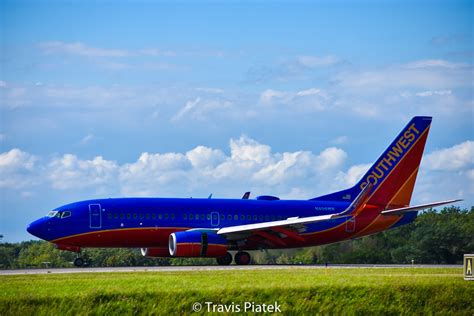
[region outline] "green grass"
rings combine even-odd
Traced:
[[[375,269],[364,268],[360,269],[298,269],[289,268],[276,270],[187,271],[183,272],[90,273],[35,275],[0,276],[0,315],[34,315],[169,314],[193,314],[192,305],[196,302],[213,302],[217,304],[240,305],[242,310],[245,301],[270,304],[276,301],[284,314],[382,314],[386,315],[413,314],[439,314],[474,315],[474,283],[462,280],[462,269],[451,268]],[[201,314],[208,314],[205,307]]]

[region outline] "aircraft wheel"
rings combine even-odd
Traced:
[[[232,261],[232,256],[228,251],[225,256],[216,258],[218,264],[221,265],[230,265]]]
[[[84,262],[83,258],[79,257],[74,260],[74,264],[76,267],[80,267],[84,266]]]
[[[245,252],[237,252],[234,259],[236,264],[239,265],[248,265],[251,261],[251,257],[249,253]]]

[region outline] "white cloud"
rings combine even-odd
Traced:
[[[263,145],[252,139],[245,136],[241,136],[238,140],[230,139],[231,157],[232,161],[251,161],[260,164],[270,161],[271,157],[271,147],[267,145]]]
[[[222,94],[226,91],[225,90],[218,88],[203,87],[199,87],[195,89],[196,91],[208,93],[215,94]]]
[[[341,61],[340,59],[335,56],[331,55],[321,57],[315,56],[298,56],[297,61],[300,65],[311,68],[322,67],[332,66],[340,63]]]
[[[232,107],[232,103],[227,100],[203,99],[197,97],[193,100],[188,100],[184,106],[171,118],[171,121],[178,121],[184,118],[189,118],[193,120],[204,120],[208,119],[210,115],[217,111],[221,111]]]
[[[100,48],[89,46],[83,43],[79,42],[68,43],[59,41],[52,41],[48,42],[45,42],[38,44],[45,54],[68,54],[81,56],[86,57],[125,57],[130,55],[129,51],[124,50],[114,49],[108,49]]]
[[[118,168],[117,162],[103,159],[100,155],[90,160],[80,160],[77,156],[70,154],[66,154],[61,157],[53,159],[49,164],[48,169],[48,177],[52,184],[53,188],[64,190],[72,190],[81,189],[89,187],[104,189],[107,185],[113,185],[116,180],[116,175]]]
[[[416,96],[421,97],[442,96],[447,96],[452,94],[452,91],[450,90],[433,90],[435,91],[427,90],[429,91],[424,91],[415,93]]]
[[[263,104],[272,104],[275,100],[279,100],[286,99],[289,97],[288,93],[271,89],[266,89],[268,90],[263,91],[260,96],[260,102]]]
[[[188,151],[186,154],[187,159],[189,160],[194,168],[201,169],[206,169],[215,167],[224,161],[226,157],[224,153],[220,150],[207,147],[203,146],[198,146],[192,150]]]
[[[88,192],[93,196],[109,196],[118,193],[125,196],[206,196],[211,192],[224,196],[234,197],[245,191],[250,190],[256,194],[271,194],[280,195],[286,198],[309,198],[350,187],[356,183],[372,164],[360,164],[351,166],[343,172],[347,154],[341,149],[332,146],[317,153],[306,151],[284,152],[273,152],[270,146],[258,142],[246,136],[239,138],[230,140],[230,153],[226,154],[221,150],[203,146],[198,146],[184,153],[142,153],[135,162],[121,164],[99,157],[83,160],[72,154],[67,154],[43,163],[39,158],[17,149],[0,154],[0,186],[4,188],[17,189],[22,192],[34,192],[39,184],[49,185],[54,189],[64,192]],[[467,198],[474,193],[473,142],[467,141],[452,147],[433,152],[425,157],[414,196],[415,202],[428,202],[442,198]]]
[[[19,169],[23,169],[31,171],[34,167],[35,163],[38,159],[36,157],[28,153],[22,151],[16,148],[14,148],[7,152],[0,154],[0,170],[3,174],[3,172],[8,172],[15,171]]]
[[[161,56],[172,57],[177,55],[177,53],[173,51],[167,50],[163,50],[155,48],[149,48],[147,49],[142,49],[138,51],[138,54],[152,56]]]
[[[452,68],[450,69],[457,68],[466,67],[466,64],[456,63],[450,62],[445,60],[435,59],[429,59],[425,60],[421,60],[408,63],[402,66],[405,68],[410,69],[429,68],[433,67],[448,68]]]
[[[176,120],[175,121],[180,119],[185,115],[193,110],[201,100],[199,97],[198,97],[193,100],[191,100],[187,101],[184,107],[180,109],[180,110],[172,119],[172,120]]]
[[[379,69],[344,72],[339,73],[335,78],[343,88],[364,88],[370,91],[379,89],[404,88],[426,88],[432,90],[436,90],[464,86],[469,86],[469,80],[466,81],[472,73],[472,67],[466,65],[461,67],[456,64],[446,61],[439,60],[437,61],[422,61],[398,65],[394,65]]]
[[[79,143],[81,145],[86,145],[90,143],[94,138],[95,140],[95,136],[92,134],[90,133],[88,134],[81,139]]]
[[[34,156],[19,149],[15,148],[0,154],[0,188],[22,188],[34,184],[37,180],[34,173],[37,167],[38,157]]]
[[[294,109],[298,109],[301,111],[322,111],[326,109],[331,99],[328,93],[322,89],[316,88],[311,88],[294,92],[288,91],[281,91],[270,89],[264,90],[260,95],[260,103],[265,106],[282,105],[286,105]]]
[[[331,140],[330,143],[335,145],[339,145],[347,143],[347,142],[349,139],[349,137],[348,136],[342,135],[343,136],[339,136]]]
[[[192,167],[190,161],[182,153],[172,153],[158,154],[142,153],[136,162],[122,165],[120,169],[119,180],[121,188],[121,192],[126,195],[138,195],[143,196],[152,195],[161,192],[166,192],[167,188],[183,185],[185,186],[188,181],[187,171]]]
[[[356,184],[368,170],[372,165],[373,164],[358,164],[360,165],[355,165],[350,167],[347,172],[340,172],[337,177],[337,180],[341,182],[342,184],[347,186],[350,187]]]
[[[433,152],[425,156],[423,162],[423,167],[432,170],[452,171],[456,170],[460,170],[474,166],[474,141],[465,141],[465,142],[455,145],[449,148],[440,149]]]

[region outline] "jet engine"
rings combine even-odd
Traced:
[[[222,257],[226,255],[228,249],[227,240],[223,237],[218,235],[212,231],[192,230],[190,231],[185,231],[172,233],[169,238],[169,254],[174,257]]]

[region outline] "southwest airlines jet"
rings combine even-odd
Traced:
[[[366,173],[358,183],[348,189],[307,200],[282,200],[277,197],[265,195],[249,200],[249,191],[240,199],[150,198],[112,198],[81,201],[59,207],[29,225],[27,229],[30,234],[55,244],[59,250],[77,251],[78,255],[74,263],[77,267],[86,263],[80,255],[81,248],[92,247],[139,247],[144,256],[159,257],[214,257],[220,265],[230,265],[233,259],[237,265],[248,265],[251,261],[251,255],[246,251],[266,249],[279,249],[322,245],[365,236],[410,223],[417,217],[417,211],[458,201],[453,200],[410,206],[410,202],[431,122],[431,117],[414,117]]]

